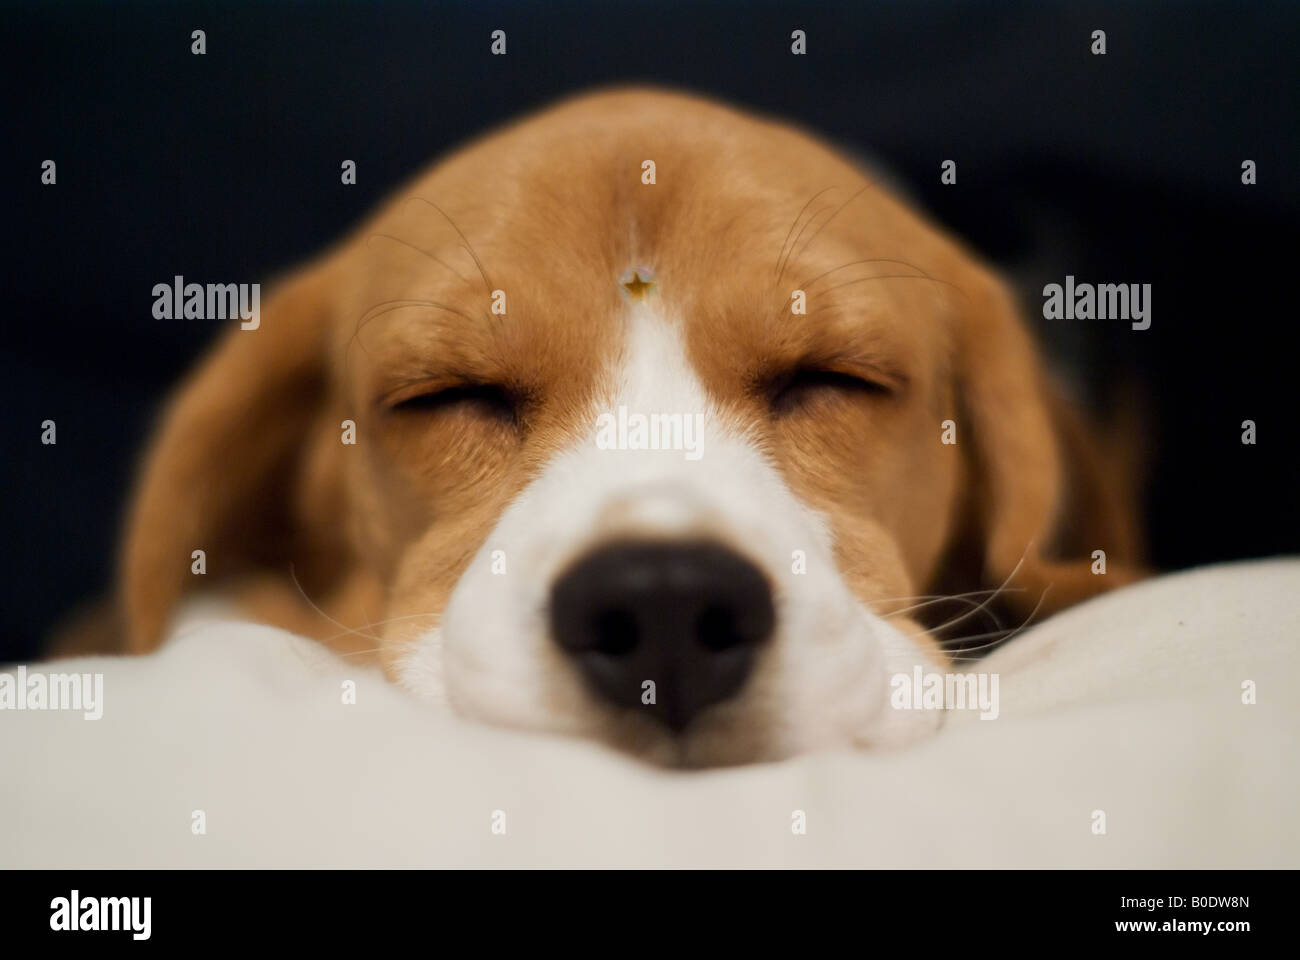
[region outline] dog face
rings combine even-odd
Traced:
[[[943,664],[943,650],[908,612],[974,554],[975,583],[1015,584],[1032,601],[1052,584],[1056,606],[1127,578],[1046,559],[1062,503],[1062,440],[1032,346],[1002,285],[970,256],[826,147],[798,132],[685,96],[633,90],[574,99],[470,146],[437,165],[349,241],[285,282],[255,330],[234,330],[175,401],[149,459],[130,519],[123,589],[132,649],[156,644],[182,591],[194,548],[257,615],[353,651],[373,650],[392,680],[476,719],[599,739],[656,761],[694,765],[774,758],[830,744],[899,742],[935,726],[936,714],[889,709],[889,677]],[[304,620],[293,582],[317,612]]]

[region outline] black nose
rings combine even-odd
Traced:
[[[551,601],[552,636],[578,663],[591,686],[606,699],[618,705],[651,712],[674,731],[681,731],[703,708],[729,698],[741,689],[751,670],[759,646],[771,635],[774,623],[773,601],[767,580],[752,563],[714,542],[630,542],[606,545],[581,558],[554,583]]]

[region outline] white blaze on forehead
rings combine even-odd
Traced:
[[[652,303],[633,303],[626,314],[626,334],[610,378],[612,390],[592,414],[593,427],[566,459],[583,475],[578,481],[594,485],[595,509],[592,518],[597,536],[609,536],[624,528],[658,535],[713,534],[734,545],[742,543],[743,528],[757,521],[763,512],[758,501],[775,498],[784,510],[796,505],[771,464],[745,435],[744,427],[723,417],[689,361],[679,322]],[[660,418],[661,437],[684,441],[671,447],[665,441],[659,449],[601,449],[596,425],[602,419]]]
[[[620,357],[621,363],[614,402],[647,412],[706,412],[710,404],[706,391],[689,362],[679,326],[665,315],[646,304],[633,304],[629,310],[626,336]]]

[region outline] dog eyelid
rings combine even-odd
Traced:
[[[386,395],[380,403],[390,412],[434,411],[450,408],[459,404],[474,403],[489,408],[503,416],[514,416],[516,408],[516,399],[509,389],[497,384],[468,382],[414,384],[400,387]]]
[[[403,379],[389,384],[381,391],[375,393],[375,405],[382,409],[391,409],[419,396],[435,394],[440,391],[463,385],[456,381],[420,379]]]
[[[846,392],[857,392],[885,396],[895,396],[904,386],[903,379],[876,367],[857,364],[852,366],[809,364],[800,366],[770,381],[768,389],[771,404],[778,410],[792,408],[799,391],[823,388]]]

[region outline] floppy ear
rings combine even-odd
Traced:
[[[285,571],[294,552],[319,558],[329,550],[315,543],[306,549],[294,520],[294,495],[310,434],[322,410],[326,383],[326,341],[330,300],[327,268],[316,266],[291,277],[263,307],[258,329],[231,329],[170,402],[147,455],[128,511],[120,584],[128,650],[141,653],[157,646],[179,599],[188,589],[267,565]],[[206,576],[192,572],[195,550],[205,552]]]
[[[1137,579],[1138,528],[1132,479],[1124,463],[1108,460],[1102,439],[1054,392],[1012,295],[1001,282],[984,273],[969,293],[958,328],[957,380],[967,428],[965,443],[975,491],[967,521],[978,538],[983,580],[990,587],[1016,587],[1002,597],[1009,607],[1026,617],[1041,603],[1040,612],[1053,611]],[[1095,573],[1094,550],[1105,551],[1105,573]]]

